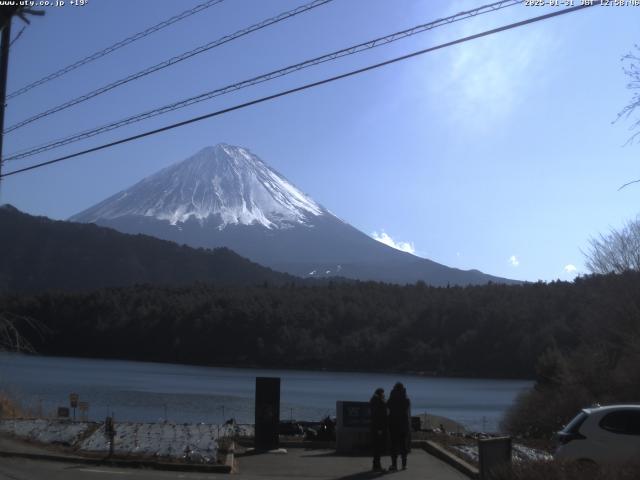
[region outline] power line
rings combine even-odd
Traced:
[[[464,11],[454,15],[423,24],[336,51],[249,79],[210,91],[114,122],[88,130],[32,148],[17,152],[7,156],[6,160],[16,160],[24,158],[104,133],[134,123],[198,103],[207,100],[293,73],[297,71],[340,58],[374,48],[448,24],[522,3],[522,0],[503,0],[479,7],[469,11]]]
[[[220,3],[225,0],[209,0],[144,30],[126,38],[112,45],[90,55],[80,60],[27,85],[8,95],[7,100],[16,97],[34,88],[66,74],[84,65],[107,55],[121,48],[182,20]]]
[[[173,57],[157,64],[123,78],[92,91],[86,94],[71,100],[12,125],[5,130],[5,134],[27,125],[35,121],[63,110],[88,100],[123,85],[183,61],[194,56],[227,43],[233,40],[305,12],[330,2],[334,0],[314,0],[309,3],[285,12],[248,27],[242,29],[201,46]]]
[[[258,104],[291,94],[326,84],[418,56],[455,45],[526,25],[594,6],[596,3],[587,4],[567,8],[503,26],[441,44],[414,52],[382,62],[348,72],[277,93],[193,118],[139,134],[54,159],[2,174],[0,178],[28,171],[101,150],[173,129],[210,118]]]
[[[21,36],[25,30],[26,29],[26,25],[22,27],[22,28],[10,43],[9,45],[10,47],[14,45],[14,44]]]

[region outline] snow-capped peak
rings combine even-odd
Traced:
[[[325,214],[326,210],[292,184],[280,174],[266,165],[262,160],[245,148],[222,143],[212,147],[207,147],[183,161],[170,166],[144,179],[133,186],[74,216],[71,220],[94,222],[100,219],[112,219],[129,215],[151,217],[168,221],[174,225],[192,218],[202,221],[211,217],[218,219],[220,230],[228,225],[240,224],[245,225],[260,224],[268,228],[285,228],[294,224],[306,224],[311,217]]]

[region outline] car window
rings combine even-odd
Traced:
[[[602,429],[615,433],[634,435],[640,435],[640,411],[630,410],[622,410],[620,411],[612,412],[603,417],[599,424]]]
[[[580,427],[588,417],[588,413],[582,411],[577,415],[564,427],[563,431],[569,433],[577,433]]]

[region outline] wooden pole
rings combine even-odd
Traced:
[[[8,70],[9,50],[11,34],[11,22],[12,18],[10,17],[7,21],[2,31],[0,53],[0,174],[2,171],[3,157],[4,121],[5,113],[6,91],[7,76]]]

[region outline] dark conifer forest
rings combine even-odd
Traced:
[[[41,354],[97,357],[217,365],[352,370],[407,371],[435,375],[523,378],[552,378],[555,373],[549,359],[584,351],[606,350],[607,369],[623,362],[628,352],[637,351],[640,332],[640,273],[579,278],[573,283],[562,282],[525,284],[517,286],[493,285],[466,287],[435,288],[422,284],[403,286],[375,283],[334,283],[312,286],[291,283],[279,286],[218,287],[201,284],[185,287],[138,286],[102,289],[83,293],[55,292],[28,294],[6,294],[0,297],[0,310],[36,320],[44,327],[42,333],[24,332]]]
[[[296,277],[269,269],[240,256],[226,247],[212,250],[196,249],[144,235],[127,235],[108,228],[90,224],[55,221],[45,217],[32,216],[21,212],[8,204],[0,207],[0,276],[0,291],[39,291],[52,288],[71,291],[88,290],[103,287],[132,285],[146,283],[157,285],[188,285],[200,281],[222,285],[248,285],[266,282],[280,284],[297,280]]]

